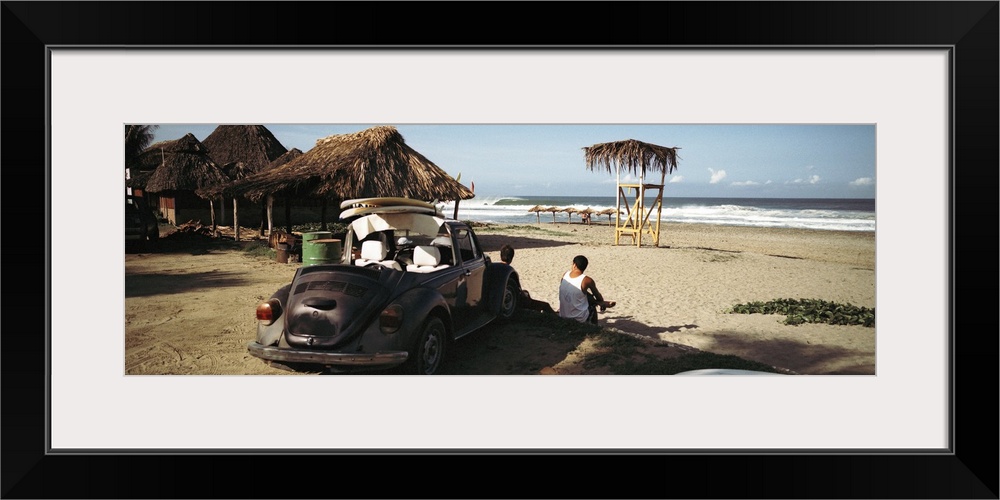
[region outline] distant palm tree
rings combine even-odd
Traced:
[[[139,155],[151,144],[154,137],[154,132],[158,127],[158,125],[126,125],[124,138],[125,158],[125,165],[127,169]]]

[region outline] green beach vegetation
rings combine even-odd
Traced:
[[[825,323],[835,325],[862,325],[866,327],[875,327],[875,309],[871,308],[855,306],[851,304],[843,304],[817,299],[793,299],[787,298],[773,300],[765,302],[752,302],[736,305],[726,312],[734,314],[780,314],[786,316],[783,324],[792,325],[797,325],[805,323]]]

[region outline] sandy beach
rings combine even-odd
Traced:
[[[822,231],[682,224],[663,226],[659,248],[644,236],[642,248],[629,245],[629,238],[614,246],[614,229],[606,225],[544,223],[512,229],[480,230],[481,238],[494,259],[499,259],[498,247],[506,242],[516,249],[513,264],[533,298],[558,306],[558,283],[575,255],[585,255],[591,263],[586,273],[594,278],[604,297],[618,304],[601,316],[601,324],[633,333],[710,352],[736,355],[807,374],[875,374],[875,329],[870,327],[820,324],[784,325],[782,316],[726,314],[726,310],[736,304],[785,298],[818,299],[875,308],[875,233]]]
[[[738,356],[801,374],[876,374],[875,327],[818,324],[784,325],[784,316],[732,314],[725,312],[735,304],[789,298],[817,299],[875,308],[875,233],[759,228],[687,224],[664,225],[659,248],[646,236],[640,248],[625,239],[616,247],[612,228],[596,219],[593,225],[562,223],[476,226],[476,231],[487,254],[498,262],[500,245],[510,244],[517,250],[513,264],[530,295],[558,307],[558,282],[575,255],[585,255],[590,261],[588,272],[606,298],[618,303],[599,318],[602,327],[649,339],[665,357],[698,350]],[[287,374],[247,354],[246,345],[255,335],[254,306],[292,278],[296,266],[246,254],[239,248],[248,242],[221,241],[194,243],[167,235],[155,252],[125,254],[125,374]],[[601,374],[583,368],[578,358],[588,347],[584,341],[562,335],[556,343],[552,326],[491,326],[457,343],[451,374]]]

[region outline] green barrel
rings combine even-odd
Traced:
[[[331,238],[332,232],[320,231],[319,232],[303,233],[302,254],[302,265],[305,266],[340,263],[342,258],[342,249],[340,240]]]

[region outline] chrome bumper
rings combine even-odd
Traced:
[[[311,363],[334,366],[379,367],[391,367],[401,364],[407,360],[409,354],[405,351],[394,351],[370,353],[345,353],[339,352],[292,349],[285,349],[274,346],[265,346],[252,341],[248,346],[248,350],[251,355],[267,360],[285,362]]]

